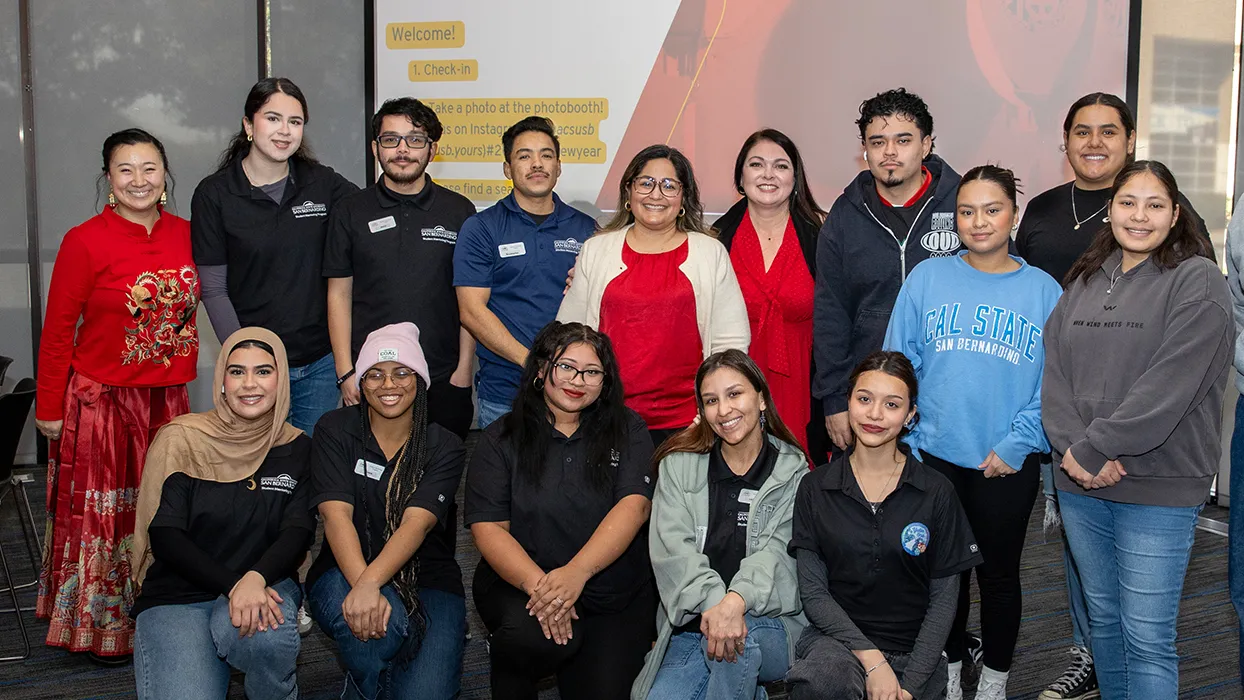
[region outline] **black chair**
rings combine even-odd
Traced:
[[[0,495],[0,506],[9,493],[14,493],[22,499],[17,503],[18,519],[21,523],[24,543],[35,567],[40,566],[41,546],[28,495],[26,485],[35,481],[30,473],[16,474],[13,466],[16,454],[35,396],[36,386],[34,378],[25,378],[18,383],[12,392],[0,396],[0,487],[7,487]],[[19,602],[17,593],[19,589],[31,587],[37,583],[37,579],[20,585],[14,581],[4,548],[4,533],[0,530],[0,566],[3,570],[7,589],[13,608],[0,611],[0,613],[15,613],[24,649],[23,654],[0,657],[0,662],[24,660],[30,656],[31,650],[30,639],[22,616],[23,610]]]
[[[8,367],[12,364],[13,360],[11,357],[0,356],[0,384],[2,384],[4,380]]]

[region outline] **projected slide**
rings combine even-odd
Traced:
[[[434,107],[446,128],[431,175],[484,206],[510,191],[502,172],[501,133],[520,118],[534,114],[551,117],[561,135],[563,169],[557,192],[586,209],[613,210],[617,199],[617,179],[634,152],[655,142],[681,148],[693,161],[708,212],[722,212],[738,198],[731,177],[738,146],[751,131],[768,126],[787,132],[803,150],[813,191],[826,208],[863,164],[856,120],[860,101],[890,87],[904,86],[926,98],[935,120],[936,151],[960,171],[989,160],[1015,169],[1030,195],[1070,178],[1059,149],[1062,118],[1071,102],[1090,90],[1124,93],[1128,0],[895,0],[856,4],[811,0],[636,0],[622,3],[575,0],[460,0],[450,3],[415,0],[375,0],[375,92],[377,104],[390,97],[412,94]]]

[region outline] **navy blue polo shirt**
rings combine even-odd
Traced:
[[[488,306],[518,342],[529,348],[537,332],[554,319],[560,306],[568,272],[573,266],[583,243],[595,230],[595,220],[565,203],[554,193],[554,212],[539,225],[519,206],[513,192],[495,205],[471,217],[462,226],[454,253],[454,287],[491,288]],[[509,403],[516,394],[521,368],[477,342],[480,367],[476,380],[479,400]]]

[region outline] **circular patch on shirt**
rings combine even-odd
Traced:
[[[925,552],[928,546],[930,539],[930,533],[928,528],[922,523],[918,522],[914,522],[907,525],[903,530],[901,534],[901,543],[904,550],[912,556],[918,556]]]

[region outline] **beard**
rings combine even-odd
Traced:
[[[907,180],[896,171],[881,179],[880,180],[883,185],[889,188],[893,188],[901,186]]]
[[[401,170],[391,165],[391,161],[382,161],[382,168],[384,175],[392,182],[396,184],[407,185],[415,182],[422,178],[425,173],[427,164],[417,160],[410,161],[417,166],[414,169],[409,171]]]

